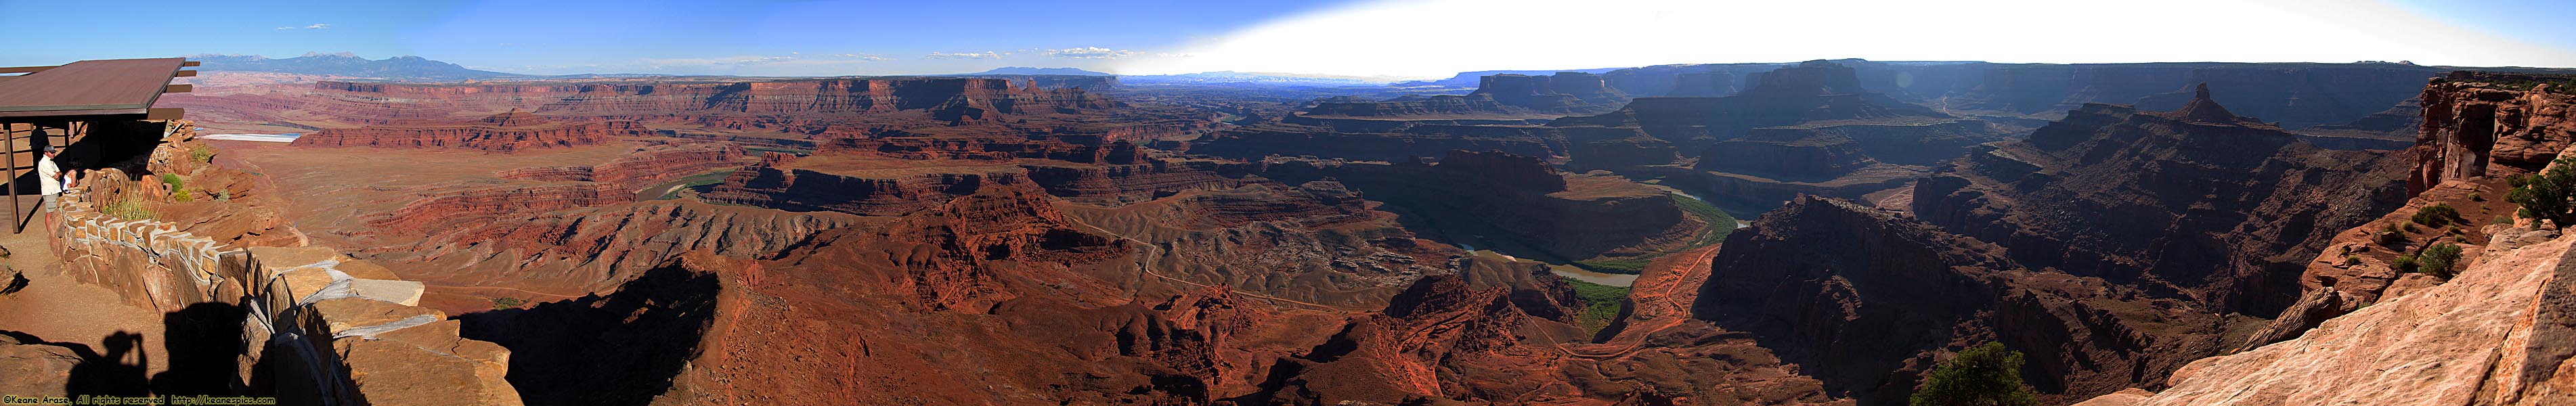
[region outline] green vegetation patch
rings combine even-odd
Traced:
[[[2447,278],[2454,274],[2454,265],[2461,258],[2463,249],[2460,245],[2448,243],[2432,245],[2415,257],[2417,271],[2436,276]]]
[[[2027,388],[2019,374],[2024,362],[2024,354],[2010,350],[1999,342],[1990,342],[1961,352],[1949,360],[1944,361],[1926,375],[1926,379],[1910,398],[1910,406],[1986,405],[2003,406],[2035,406],[2039,404],[2031,391]]]
[[[2556,226],[2563,227],[2576,220],[2576,204],[2571,204],[2571,196],[2576,196],[2576,158],[2561,157],[2543,174],[2526,175],[2509,177],[2508,181],[2514,188],[2507,194],[2507,201],[2519,205],[2519,214],[2525,218],[2551,220]]]
[[[1579,300],[1586,306],[1578,317],[1578,325],[1588,334],[1596,334],[1616,319],[1631,289],[1626,287],[1603,285],[1569,278],[1564,280],[1572,285]]]
[[[2410,217],[2412,222],[2429,226],[2438,227],[2450,224],[2463,218],[2457,210],[2445,204],[2436,203],[2420,209]]]
[[[156,214],[138,202],[128,199],[121,199],[109,203],[100,208],[103,213],[123,220],[150,220],[156,218]]]

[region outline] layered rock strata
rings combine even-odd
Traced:
[[[1917,183],[1911,208],[1925,221],[1965,235],[2002,244],[2021,263],[2115,282],[2167,288],[2214,308],[2254,314],[2276,314],[2297,298],[2296,259],[2314,257],[2338,231],[2367,221],[2401,203],[2398,157],[2364,151],[2328,151],[2306,144],[2295,135],[2233,115],[2204,96],[2175,112],[2148,112],[2125,106],[2089,105],[2033,133],[2027,140],[1990,144]]]

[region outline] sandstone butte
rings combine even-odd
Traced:
[[[1884,68],[1852,61],[1762,66],[1731,96],[1713,73],[1686,89],[1623,90],[1632,73],[1490,76],[1469,99],[1583,115],[1541,127],[1519,118],[1291,114],[1225,131],[1201,111],[1010,79],[926,78],[531,81],[478,84],[324,83],[199,96],[215,116],[330,129],[302,145],[208,144],[180,131],[145,158],[151,173],[183,174],[186,186],[143,177],[95,182],[76,204],[82,239],[60,251],[68,278],[114,292],[122,306],[175,312],[208,298],[250,300],[310,358],[251,346],[219,354],[247,376],[282,363],[326,372],[275,390],[385,403],[610,404],[1899,404],[1932,366],[1959,350],[1993,340],[2026,354],[2025,381],[2049,404],[2553,403],[2562,401],[2567,354],[2557,273],[2575,240],[2532,222],[2404,232],[2405,244],[2379,244],[2378,230],[2438,201],[2476,217],[2498,214],[2502,176],[2536,171],[2567,148],[2567,95],[2505,86],[2530,77],[2459,74],[2422,89],[2423,133],[2403,156],[2317,147],[2312,138],[2237,113],[2296,108],[2219,106],[2240,72],[2211,68],[2214,86],[2118,83],[2173,110],[2068,102],[2072,93],[1974,91],[1987,108],[2062,110],[2062,119],[1965,118],[1920,107],[1862,70]],[[86,355],[56,342],[10,336],[0,348],[3,390],[58,390]],[[1646,263],[1606,324],[1568,278],[1550,263],[1621,257]],[[1664,186],[1782,204],[1709,246],[1717,225]],[[2391,259],[2437,241],[2474,241],[2465,269],[2450,279],[2392,272]],[[154,258],[113,238],[149,229],[173,252],[205,253]],[[154,221],[112,220],[107,205],[139,205],[160,214]],[[2059,68],[1978,66],[2002,90],[2014,73]],[[2025,126],[2029,137],[1991,144],[1987,138]],[[2087,232],[2085,225],[2116,223],[2124,233]],[[604,135],[557,129],[622,128]]]

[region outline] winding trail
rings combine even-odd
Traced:
[[[1690,310],[1700,287],[1709,277],[1714,256],[1718,251],[1719,245],[1711,245],[1659,258],[1650,264],[1631,287],[1630,298],[1632,307],[1626,328],[1605,343],[1566,345],[1559,348],[1569,355],[1585,358],[1600,359],[1621,357],[1633,353],[1643,347],[1647,338],[1668,329],[1679,326],[1691,319]]]

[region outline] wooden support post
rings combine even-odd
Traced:
[[[8,168],[8,178],[6,182],[7,194],[12,215],[11,219],[15,227],[14,233],[23,233],[27,216],[21,214],[26,212],[22,209],[18,193],[19,187],[14,183],[20,174],[19,167],[15,161],[19,144],[18,139],[17,124],[7,124],[6,150],[5,157],[0,157]],[[31,136],[41,134],[31,130]]]

